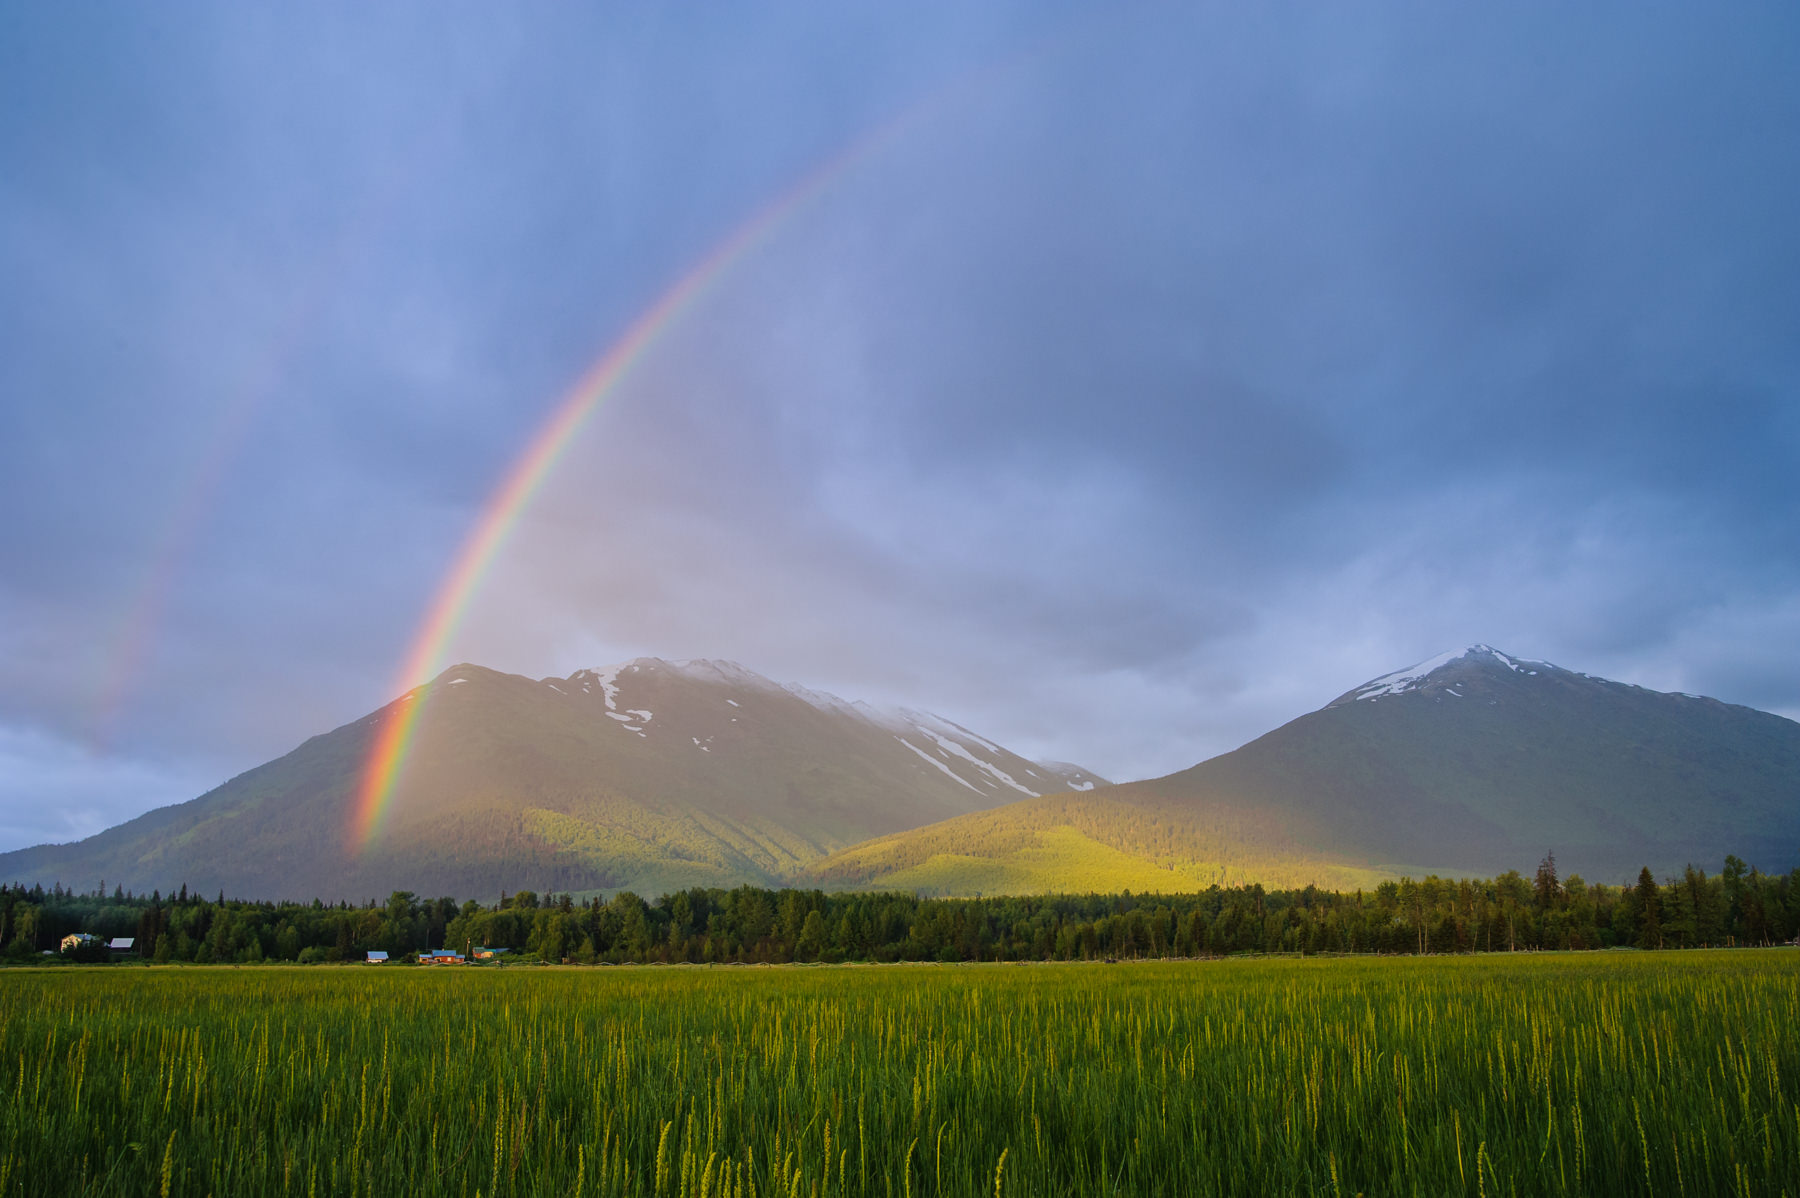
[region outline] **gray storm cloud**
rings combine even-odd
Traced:
[[[1786,62],[1798,18],[1778,7],[1699,13],[1509,8],[1506,12],[1021,8],[884,15],[798,7],[774,15],[500,12],[446,25],[415,9],[220,12],[180,24],[134,9],[12,18],[0,46],[0,498],[0,824],[12,844],[88,832],[260,761],[386,700],[412,634],[490,494],[574,379],[661,293],[794,182],[903,111],[921,114],[788,218],[670,327],[575,439],[476,595],[449,656],[537,675],[637,654],[730,657],[779,678],[939,711],[1020,749],[1126,778],[1170,771],[1234,746],[1376,674],[1477,639],[1576,668],[1800,714],[1800,674],[1780,649],[1798,634],[1800,226],[1800,88]],[[134,626],[148,629],[106,737],[95,737],[94,706]],[[42,795],[79,815],[41,819]]]

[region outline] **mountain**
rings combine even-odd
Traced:
[[[158,810],[79,842],[0,854],[0,880],[91,886],[102,880],[140,891],[188,887],[246,897],[378,898],[396,889],[488,899],[505,890],[636,890],[650,895],[693,885],[776,884],[833,850],[873,837],[982,809],[1016,797],[1093,787],[1105,781],[1078,767],[1032,763],[950,721],[923,712],[883,710],[771,681],[731,662],[642,660],[540,681],[461,664],[365,718],[326,733],[190,802]],[[357,787],[380,728],[411,703],[422,704],[410,755],[379,835],[366,849],[350,844]]]
[[[1364,683],[1328,704],[1236,750],[1169,776],[1071,795],[1027,799],[844,849],[812,867],[808,877],[823,885],[910,888],[935,893],[1011,893],[1048,890],[1176,890],[1217,881],[1345,887],[1403,874],[1490,875],[1514,868],[1528,872],[1552,849],[1562,870],[1609,883],[1633,877],[1644,864],[1663,876],[1691,862],[1713,871],[1729,852],[1770,869],[1800,865],[1800,724],[1765,712],[1690,695],[1662,693],[1582,674],[1476,645]]]

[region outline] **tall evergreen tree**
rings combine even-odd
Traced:
[[[1562,892],[1558,880],[1555,860],[1553,852],[1547,852],[1537,868],[1533,884],[1535,903],[1541,912],[1549,910],[1557,905]]]
[[[1638,947],[1650,949],[1662,947],[1662,936],[1659,888],[1649,868],[1645,866],[1641,869],[1634,892],[1637,900],[1638,928]]]

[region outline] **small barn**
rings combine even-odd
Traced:
[[[365,963],[370,964],[385,964],[389,959],[389,955],[386,951],[376,950],[369,950],[366,955]]]
[[[107,946],[110,951],[116,953],[135,953],[135,937],[114,937],[109,942]]]
[[[461,964],[466,961],[462,954],[448,949],[431,950],[421,955],[419,959],[420,964]]]
[[[505,947],[476,946],[471,953],[474,958],[480,960],[490,960],[505,954],[510,951]]]

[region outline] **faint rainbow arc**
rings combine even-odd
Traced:
[[[461,547],[405,659],[397,688],[404,692],[382,722],[356,791],[351,848],[360,852],[378,835],[387,806],[402,772],[425,698],[425,688],[481,581],[524,510],[586,420],[668,328],[735,264],[840,176],[894,136],[920,114],[915,109],[889,121],[816,168],[742,224],[644,311],[566,394],[504,478]]]
[[[91,748],[104,750],[132,692],[139,684],[183,571],[199,548],[208,518],[217,511],[223,492],[243,454],[258,418],[318,327],[331,311],[336,289],[422,184],[451,123],[447,117],[425,135],[397,168],[383,172],[302,280],[294,301],[285,307],[277,332],[231,392],[203,452],[156,534],[148,540],[148,558],[108,641],[109,647],[89,705],[88,737]]]

